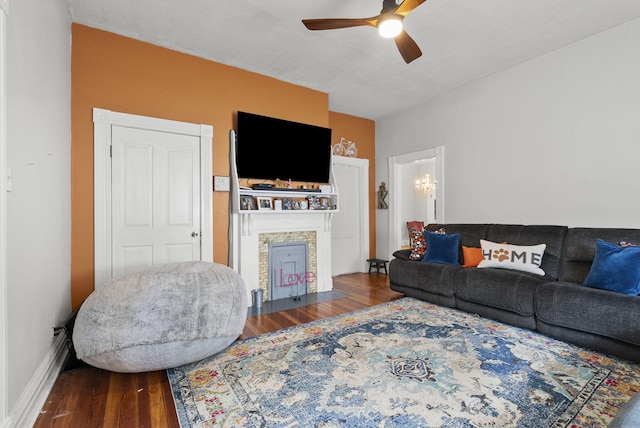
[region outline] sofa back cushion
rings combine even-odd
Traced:
[[[583,284],[591,268],[595,256],[598,239],[614,244],[618,244],[621,242],[626,242],[634,244],[640,244],[640,229],[598,228],[570,228],[567,233],[563,259],[559,279],[563,281]]]
[[[513,245],[530,246],[540,244],[546,244],[544,255],[540,267],[545,273],[545,277],[555,280],[559,277],[561,257],[563,253],[563,248],[566,234],[568,229],[566,226],[546,225],[523,225],[491,224],[487,233],[487,240],[495,242],[505,242]]]
[[[445,230],[446,234],[452,234],[459,233],[461,236],[460,245],[470,247],[480,247],[480,239],[486,239],[486,235],[489,228],[489,224],[429,224],[424,228],[431,232],[435,232],[442,228]]]
[[[441,229],[444,229],[447,235],[459,233],[460,235],[459,262],[461,265],[464,263],[463,246],[469,247],[480,248],[480,239],[486,239],[486,235],[489,228],[489,224],[438,224],[434,223],[426,225],[424,229],[431,232],[435,232]]]

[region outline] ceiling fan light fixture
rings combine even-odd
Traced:
[[[378,30],[381,37],[388,38],[394,38],[400,34],[403,30],[402,16],[398,15],[393,15],[385,19],[381,19],[378,25]]]
[[[309,30],[326,30],[365,26],[369,26],[377,28],[380,36],[387,38],[393,38],[396,46],[404,61],[408,64],[420,57],[422,53],[419,47],[416,43],[403,28],[403,21],[405,17],[419,6],[427,1],[425,0],[382,0],[383,6],[379,15],[366,18],[335,18],[303,19],[302,22]]]

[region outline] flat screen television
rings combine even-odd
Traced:
[[[314,183],[329,183],[331,156],[331,129],[312,125],[295,122],[239,111],[237,119],[236,163],[238,178],[269,180],[277,180]]]

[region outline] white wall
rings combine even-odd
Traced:
[[[640,18],[432,99],[407,111],[388,116],[376,122],[376,182],[389,180],[386,158],[442,145],[446,147],[445,171],[446,187],[446,222],[482,222],[611,227],[640,227],[640,96],[640,57],[638,47],[640,36]],[[378,246],[387,241],[387,225],[377,222]]]
[[[33,378],[43,375],[43,362],[50,358],[54,342],[52,327],[61,324],[71,313],[70,282],[70,89],[70,21],[65,0],[11,0],[7,22],[7,164],[12,173],[12,191],[7,194],[7,334],[8,402],[9,414],[16,426],[22,426],[15,415],[29,405],[29,395],[36,393],[41,380]]]
[[[7,392],[8,388],[7,379],[8,375],[7,366],[7,304],[6,300],[7,290],[7,272],[6,238],[7,230],[6,215],[7,211],[6,196],[7,173],[6,166],[6,50],[6,14],[8,10],[7,0],[0,0],[0,427],[7,420],[8,410]]]

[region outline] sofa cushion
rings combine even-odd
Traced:
[[[544,225],[522,225],[492,224],[489,228],[485,239],[489,241],[498,242],[505,242],[514,245],[522,245],[529,246],[544,243],[546,246],[541,266],[540,267],[545,273],[545,277],[552,279],[558,279],[560,268],[560,262],[563,252],[565,238],[568,228],[567,226]]]
[[[424,230],[411,229],[409,233],[410,235],[410,240],[413,244],[409,258],[411,260],[418,261],[423,259],[426,249],[426,244],[425,239]]]
[[[394,258],[407,261],[410,260],[411,249],[401,249],[401,250],[397,250],[392,254]]]
[[[482,249],[477,247],[472,247],[464,246],[462,247],[463,255],[463,267],[477,267],[478,265],[483,259]]]
[[[608,242],[615,243],[624,241],[629,242],[636,243],[640,242],[640,229],[593,228],[570,228],[567,233],[559,280],[566,282],[573,282],[579,284],[583,284],[589,272],[594,259],[597,245],[597,239],[601,239]]]
[[[432,223],[425,226],[425,230],[433,232],[444,229],[447,234],[453,234],[458,233],[461,235],[460,242],[461,246],[480,247],[480,239],[486,239],[486,235],[489,228],[489,224],[444,224]]]
[[[548,324],[585,332],[640,346],[640,297],[634,297],[566,282],[546,282],[539,287],[536,293],[535,310],[538,319]]]
[[[462,269],[455,277],[454,291],[457,300],[465,301],[488,306],[516,313],[525,316],[532,316],[534,312],[534,298],[537,287],[545,282],[544,278],[522,272],[502,269]]]
[[[454,297],[453,283],[453,279],[456,272],[463,268],[459,265],[452,265],[429,263],[419,263],[397,259],[393,259],[390,263],[389,268],[389,279],[391,284],[394,284],[448,297]]]
[[[583,284],[586,286],[608,290],[634,296],[640,294],[640,247],[634,246],[626,246],[624,247],[606,242],[598,238],[595,257],[589,273]]]
[[[541,275],[545,275],[544,271],[540,269],[546,245],[542,244],[530,246],[522,246],[498,243],[484,240],[481,240],[481,244],[483,259],[479,264],[477,268],[497,268],[517,270]]]
[[[452,234],[436,233],[428,231],[425,231],[426,243],[427,249],[424,257],[421,261],[425,262],[455,265],[459,265],[460,237],[459,233]]]

